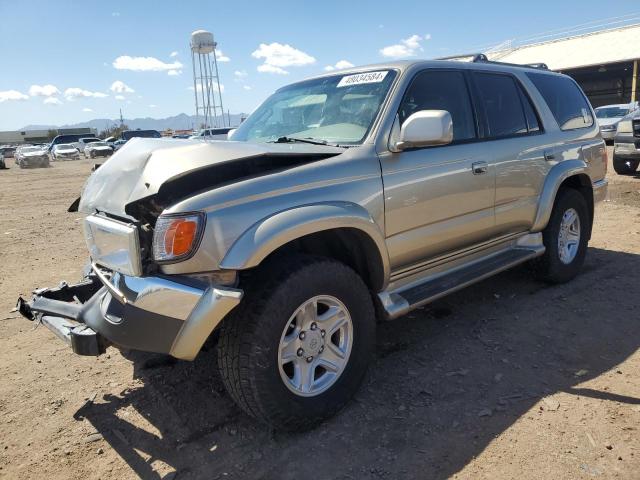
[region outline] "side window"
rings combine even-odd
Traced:
[[[528,127],[520,96],[519,88],[512,76],[490,73],[474,73],[475,82],[479,92],[481,103],[485,113],[488,126],[488,136],[493,138],[525,134],[528,134]]]
[[[570,130],[592,126],[594,122],[590,107],[584,95],[579,88],[571,79],[562,76],[538,73],[527,73],[528,76],[542,95],[559,125],[562,130]]]
[[[530,133],[536,132],[540,131],[539,121],[532,104],[530,100],[526,94],[522,90],[522,88],[519,88],[520,96],[522,104],[524,109],[528,127]]]
[[[466,83],[463,73],[459,71],[446,71],[428,70],[417,74],[404,96],[399,112],[400,126],[412,114],[421,110],[446,110],[452,115],[453,129],[453,140],[456,141],[472,139],[476,137],[474,116]]]

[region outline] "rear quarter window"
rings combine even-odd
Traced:
[[[544,99],[556,120],[561,130],[571,130],[593,126],[594,122],[589,103],[580,88],[568,77],[538,73],[527,73],[527,75],[538,90]]]

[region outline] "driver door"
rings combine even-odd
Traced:
[[[401,269],[491,239],[495,226],[494,200],[495,194],[495,166],[492,159],[478,142],[478,128],[464,71],[430,69],[418,73],[408,88],[398,112],[396,132],[411,114],[421,110],[446,110],[451,114],[453,123],[453,142],[449,145],[415,148],[383,155],[381,159],[384,187],[387,243],[393,270]]]

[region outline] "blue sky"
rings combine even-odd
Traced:
[[[224,103],[233,113],[251,111],[273,90],[289,82],[321,73],[328,67],[373,63],[392,58],[429,58],[482,49],[510,39],[522,40],[549,31],[597,21],[615,26],[620,16],[640,12],[637,0],[586,0],[574,1],[540,0],[528,2],[498,0],[443,2],[419,1],[302,1],[224,1],[185,0],[166,2],[143,0],[80,1],[0,0],[0,130],[16,129],[28,124],[67,124],[95,118],[116,118],[121,107],[125,117],[164,117],[184,112],[194,113],[189,38],[194,29],[212,30],[226,61],[219,63]]]

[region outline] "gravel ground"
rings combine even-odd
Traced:
[[[346,479],[459,478],[522,479],[639,478],[640,466],[640,310],[636,296],[640,279],[640,177],[619,177],[610,171],[610,199],[597,207],[594,233],[583,274],[567,285],[550,287],[532,280],[525,266],[505,273],[450,296],[398,320],[378,325],[377,357],[359,394],[341,413],[312,432],[294,435],[269,431],[243,414],[227,396],[217,374],[213,344],[192,363],[146,354],[121,352],[112,348],[100,358],[76,357],[45,328],[39,328],[9,312],[19,294],[28,295],[31,289],[79,279],[86,256],[78,214],[65,213],[90,171],[90,161],[53,163],[50,169],[20,170],[9,161],[10,170],[0,171],[0,400],[0,477],[13,479],[182,478]]]

